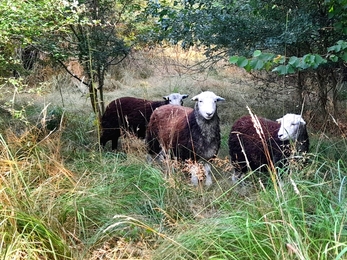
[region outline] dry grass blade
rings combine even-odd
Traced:
[[[264,131],[256,115],[254,114],[253,113],[249,107],[247,106],[248,111],[251,116],[254,127],[260,139],[263,146],[264,151],[267,159],[267,162],[270,167],[271,172],[275,174],[276,174],[276,169],[271,158],[271,155],[269,150],[268,143],[265,137]]]

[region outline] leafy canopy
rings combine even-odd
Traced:
[[[195,45],[205,48],[206,54],[211,56],[221,53],[231,56],[230,61],[248,70],[253,69],[257,70],[262,69],[277,71],[281,74],[291,73],[295,70],[314,69],[321,65],[335,60],[339,57],[343,57],[343,53],[336,53],[328,48],[334,45],[341,45],[342,35],[345,31],[347,0],[318,1],[314,0],[283,1],[277,0],[252,0],[230,1],[223,0],[213,1],[200,0],[180,1],[176,0],[172,2],[162,1],[151,1],[146,12],[157,19],[158,23],[154,37],[159,41],[166,39],[173,43],[180,43],[184,47]],[[276,56],[275,53],[283,53]],[[250,60],[245,57],[252,57]]]
[[[0,2],[0,68],[1,66],[0,75],[2,75],[5,71],[18,69],[20,62],[20,57],[16,57],[15,53],[17,49],[24,48],[28,45],[34,45],[39,44],[42,39],[52,37],[50,36],[66,32],[67,25],[74,23],[74,17],[67,12],[65,2],[63,1],[48,0],[32,1],[10,0],[4,0]]]

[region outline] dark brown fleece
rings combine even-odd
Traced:
[[[161,107],[155,110],[152,115],[148,126],[146,138],[150,154],[158,154],[163,150],[166,154],[171,151],[171,155],[183,160],[190,159],[197,160],[201,158],[208,160],[216,156],[220,147],[220,133],[219,118],[216,112],[212,119],[208,120],[204,119],[199,113],[197,103],[195,109],[170,105]]]
[[[112,149],[117,149],[118,140],[121,134],[121,130],[124,130],[132,132],[139,138],[145,138],[146,128],[153,110],[158,107],[168,104],[169,102],[168,100],[158,101],[152,101],[131,97],[122,97],[111,102],[107,107],[102,117],[101,122],[102,134],[100,138],[100,144],[104,147],[109,140],[113,141],[112,142]]]
[[[269,162],[265,152],[267,149],[269,152],[270,158],[273,163],[277,163],[284,158],[289,156],[291,152],[290,147],[290,141],[280,141],[277,135],[281,124],[277,122],[264,118],[258,117],[259,122],[263,130],[265,147],[261,139],[254,126],[251,116],[244,116],[237,120],[232,127],[230,132],[228,144],[229,144],[229,151],[231,162],[239,171],[244,172],[248,170],[244,153],[246,154],[249,165],[252,170],[256,170],[263,165],[268,165]],[[300,149],[300,152],[308,152],[308,148],[309,144],[308,140],[308,136],[305,125],[302,125],[298,139],[296,142],[296,147]],[[267,170],[264,167],[263,170]]]

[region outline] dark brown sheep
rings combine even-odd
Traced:
[[[138,138],[145,138],[146,128],[152,113],[158,107],[169,104],[178,105],[182,105],[184,99],[189,96],[185,94],[174,93],[163,97],[165,101],[152,101],[131,97],[122,97],[111,102],[107,107],[102,117],[101,122],[102,134],[100,138],[100,144],[104,147],[110,139],[112,142],[112,148],[113,150],[117,149],[119,138],[122,130],[133,132]]]
[[[152,115],[147,129],[146,140],[150,154],[161,154],[165,155],[169,154],[181,160],[191,159],[195,162],[200,159],[207,161],[216,156],[220,147],[220,133],[219,118],[217,114],[217,101],[225,100],[209,91],[205,91],[192,98],[193,101],[197,101],[194,108],[181,107],[169,105],[161,107],[155,110]],[[212,181],[209,171],[209,165],[205,163],[206,177],[206,185],[210,185]],[[192,176],[192,182],[196,184],[195,176]]]
[[[309,140],[305,122],[300,115],[288,114],[283,117],[275,121],[259,117],[244,116],[237,120],[232,127],[229,137],[229,151],[231,162],[239,172],[245,172],[249,169],[254,170],[260,169],[263,165],[269,165],[269,161],[266,155],[267,150],[271,160],[274,164],[287,157],[292,153],[290,142],[295,143],[295,150],[298,152],[308,152],[309,148]],[[258,119],[262,131],[256,129],[254,119]],[[263,143],[260,137],[263,136]],[[266,170],[264,167],[262,170]]]

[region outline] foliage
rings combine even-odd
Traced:
[[[325,3],[328,7],[329,14],[329,18],[333,20],[334,22],[334,28],[339,32],[345,35],[347,35],[347,16],[346,12],[347,6],[347,1],[345,0],[326,0]]]
[[[72,23],[72,20],[70,16],[65,16],[63,12],[64,6],[62,1],[54,1],[50,0],[38,1],[19,1],[5,0],[0,2],[0,50],[0,69],[1,67],[0,75],[4,75],[8,70],[21,70],[21,59],[19,49],[23,49],[29,45],[36,45],[43,39],[52,35],[63,33],[66,29],[66,25]]]
[[[136,26],[134,13],[140,12],[142,1],[137,0],[131,1],[112,1],[108,0],[88,1],[53,1],[49,0],[37,1],[5,1],[0,2],[0,13],[1,17],[0,30],[0,68],[0,75],[7,77],[11,75],[12,71],[16,71],[16,77],[32,66],[26,66],[25,55],[30,54],[35,55],[39,52],[59,63],[73,76],[89,87],[91,103],[95,112],[100,116],[104,109],[103,98],[103,86],[106,73],[111,66],[119,64],[127,55],[136,38]],[[84,81],[81,75],[76,75],[68,69],[65,60],[78,58],[87,76]]]
[[[318,1],[314,0],[284,1],[269,0],[257,1],[214,1],[194,0],[190,1],[176,1],[168,3],[164,1],[151,1],[146,12],[157,19],[158,23],[156,38],[160,41],[164,39],[176,44],[180,43],[184,48],[196,45],[205,50],[205,54],[211,59],[219,59],[229,57],[230,62],[248,70],[263,70],[275,72],[281,75],[292,74],[296,73],[295,82],[287,82],[295,85],[302,104],[305,93],[314,92],[318,93],[319,99],[317,103],[321,115],[325,119],[328,113],[327,100],[332,99],[333,107],[332,114],[337,114],[336,108],[338,84],[345,75],[343,52],[331,50],[331,46],[340,44],[345,38],[341,33],[345,24],[344,5],[345,1]]]
[[[300,71],[308,69],[316,69],[323,64],[327,64],[328,60],[320,55],[318,54],[307,54],[302,57],[290,56],[292,57],[287,57],[280,55],[276,55],[272,53],[264,53],[259,50],[253,52],[253,57],[249,59],[247,57],[234,55],[230,57],[229,62],[238,66],[244,69],[249,72],[252,70],[262,70],[264,69],[268,71],[270,70],[278,73],[281,75],[291,74]],[[327,49],[327,54],[325,55],[329,60],[329,61],[334,63],[339,62],[347,62],[347,41],[340,40],[334,45],[328,48]]]
[[[75,18],[75,22],[66,27],[66,33],[62,34],[54,34],[40,43],[41,47],[46,50],[68,70],[67,66],[63,63],[64,57],[75,58],[77,57],[84,70],[84,72],[87,77],[84,81],[81,75],[74,75],[70,72],[73,76],[89,87],[89,91],[92,106],[95,112],[100,117],[104,110],[103,99],[103,88],[105,75],[110,66],[119,64],[128,54],[130,48],[130,42],[125,42],[126,36],[130,40],[131,33],[130,18],[125,15],[129,12],[135,9],[135,4],[128,8],[128,1],[120,1],[116,2],[107,0],[101,0],[99,1],[73,1],[65,2],[66,7],[64,13]]]
[[[174,43],[181,42],[182,46],[188,47],[197,44],[203,47],[206,46],[208,55],[225,48],[229,54],[250,54],[257,49],[266,50],[274,52],[283,51],[286,46],[288,54],[303,54],[316,51],[324,47],[325,42],[316,41],[320,38],[322,28],[330,25],[326,8],[315,1],[298,1],[294,2],[272,1],[214,1],[194,0],[192,1],[174,1],[171,5],[164,1],[151,1],[147,9],[148,14],[157,18],[158,22],[157,32],[159,40],[166,39]],[[327,35],[333,35],[332,31],[327,31]]]

